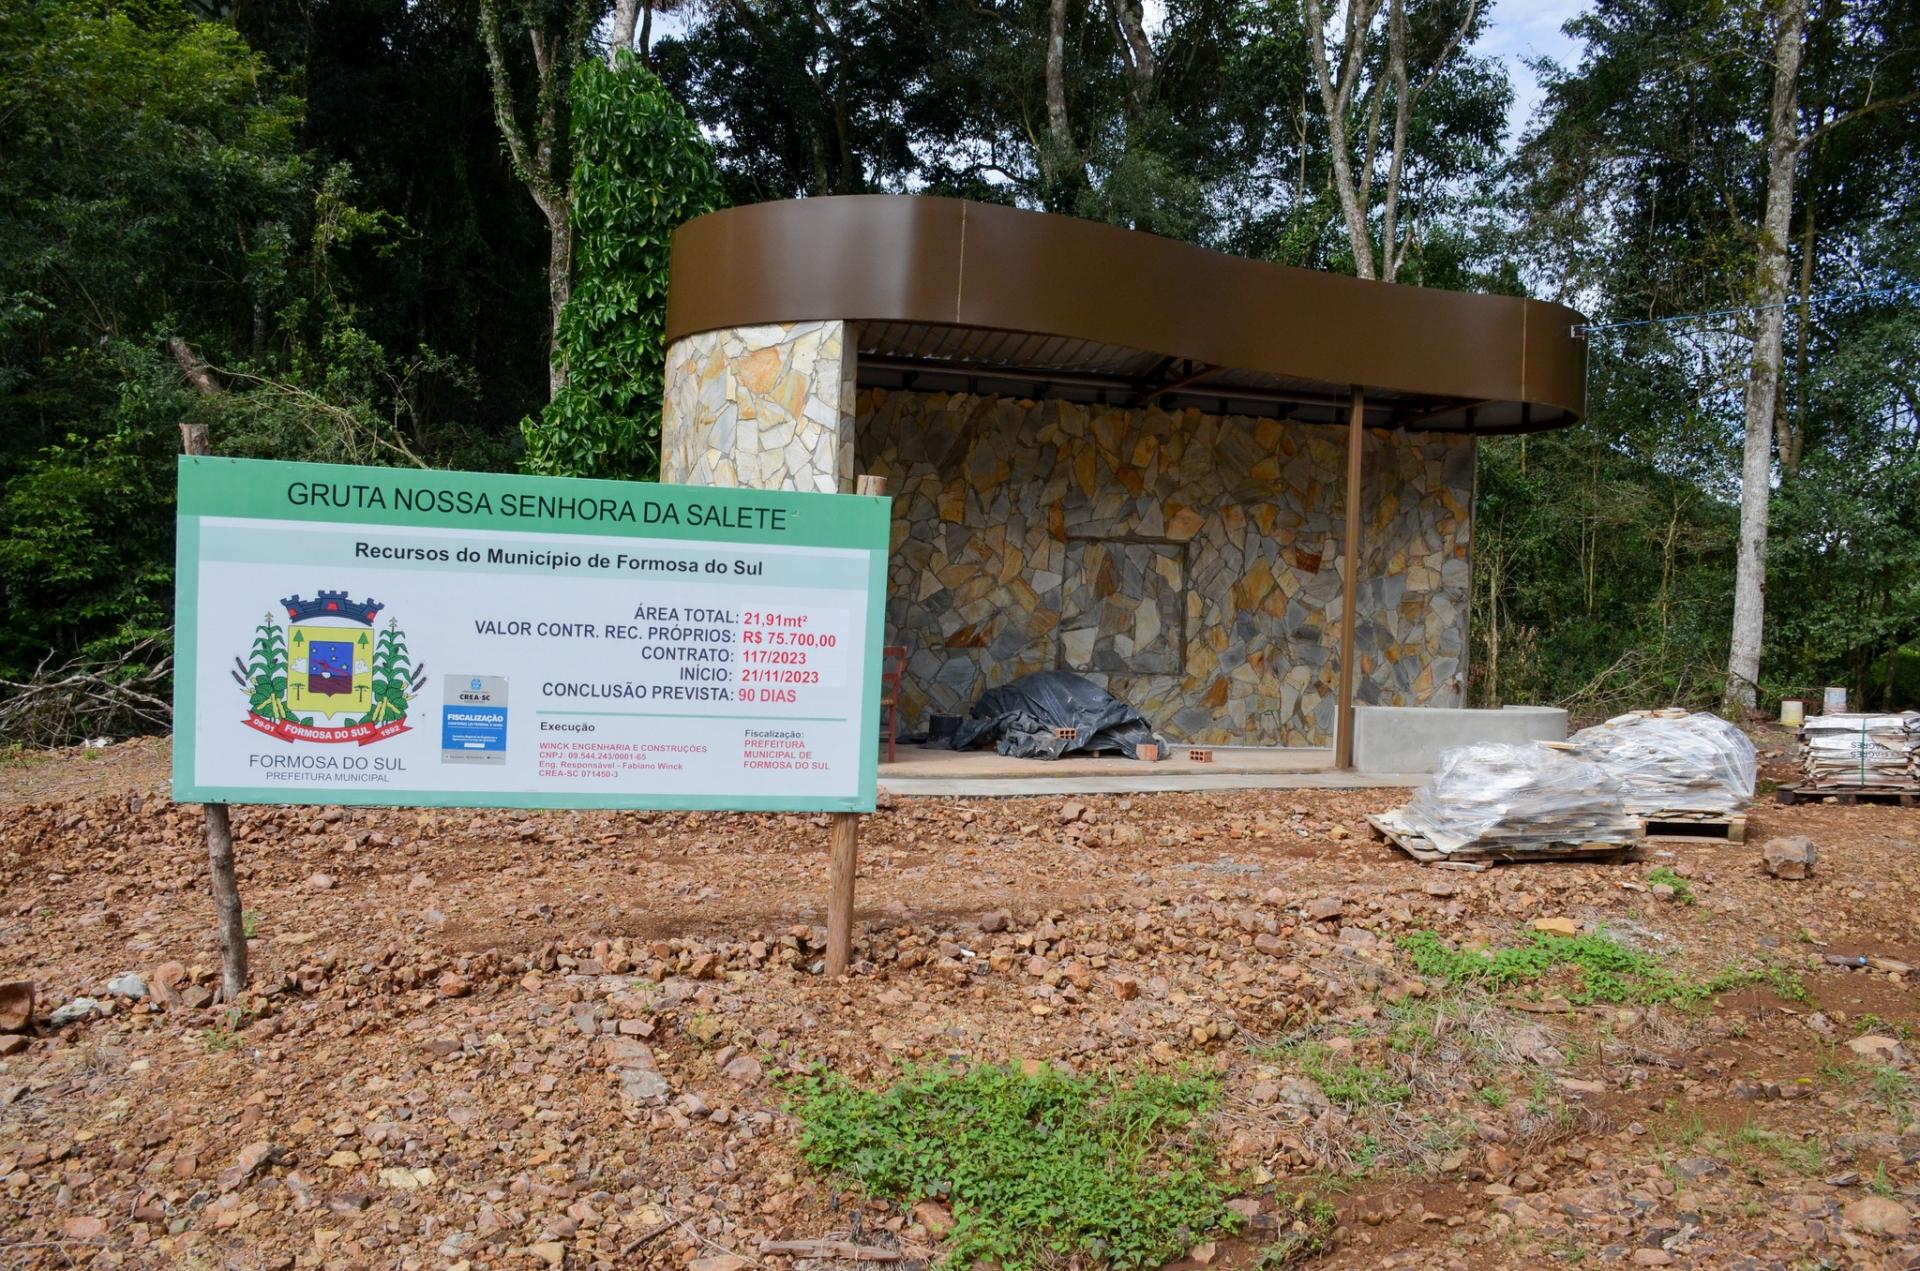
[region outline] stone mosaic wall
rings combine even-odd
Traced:
[[[910,648],[903,718],[921,728],[929,711],[963,715],[981,691],[1032,670],[1060,667],[1080,671],[1141,708],[1169,737],[1201,743],[1327,745],[1335,724],[1345,430],[1255,419],[867,389],[857,399],[857,470],[887,476],[895,502],[887,638]],[[1459,437],[1372,431],[1367,438],[1356,700],[1363,703],[1458,706],[1465,680],[1473,442]]]
[[[675,342],[667,352],[662,435],[662,480],[671,483],[830,492],[850,491],[853,477],[853,417],[856,353],[842,321],[833,320],[730,329],[692,335]]]

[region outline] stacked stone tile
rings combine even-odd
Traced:
[[[1807,717],[1801,733],[1800,759],[1804,775],[1802,787],[1818,789],[1860,789],[1909,792],[1920,790],[1920,711],[1897,713],[1836,713]]]
[[[1629,812],[1649,816],[1670,812],[1731,813],[1746,807],[1754,795],[1758,759],[1751,740],[1736,726],[1711,713],[1664,709],[1626,713],[1573,734],[1570,745],[1621,783]]]
[[[1445,853],[1523,852],[1636,843],[1643,836],[1642,822],[1626,810],[1626,790],[1608,771],[1568,747],[1534,742],[1518,744],[1481,744],[1444,750],[1438,770],[1397,815],[1398,825],[1423,837],[1430,849]]]

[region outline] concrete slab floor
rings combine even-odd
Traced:
[[[918,746],[899,746],[894,761],[879,764],[879,784],[894,795],[998,797],[1098,793],[1139,793],[1238,789],[1401,788],[1425,784],[1428,775],[1343,772],[1333,770],[1331,750],[1313,748],[1213,747],[1210,764],[1187,759],[1188,746],[1173,747],[1170,757],[1151,763],[1114,756],[1078,757],[1051,760],[1015,759],[989,751],[962,752]]]

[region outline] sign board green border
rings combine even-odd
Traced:
[[[879,741],[879,704],[891,503],[884,497],[407,469],[183,456],[179,459],[177,507],[173,794],[177,802],[347,805],[834,812],[870,812],[875,808]],[[507,531],[723,544],[849,549],[867,552],[868,607],[864,662],[859,674],[860,765],[855,796],[837,799],[754,795],[622,796],[617,793],[492,793],[324,788],[298,799],[279,789],[200,787],[193,782],[200,614],[198,593],[201,521],[209,517],[483,531]],[[304,483],[345,490],[355,486],[407,492],[406,506],[396,507],[390,494],[382,508],[355,510],[296,501],[289,491]],[[551,511],[553,501],[621,503],[656,517],[671,506],[678,523],[667,525],[579,518]],[[765,517],[769,509],[781,513],[783,528],[776,538],[763,529],[737,527]],[[487,511],[470,510],[485,493]]]

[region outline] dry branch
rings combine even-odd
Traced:
[[[120,736],[167,731],[172,725],[171,704],[166,695],[173,659],[157,639],[138,641],[110,659],[76,657],[54,666],[48,656],[25,681],[0,679],[0,737],[24,745],[49,746],[73,744],[99,736]]]

